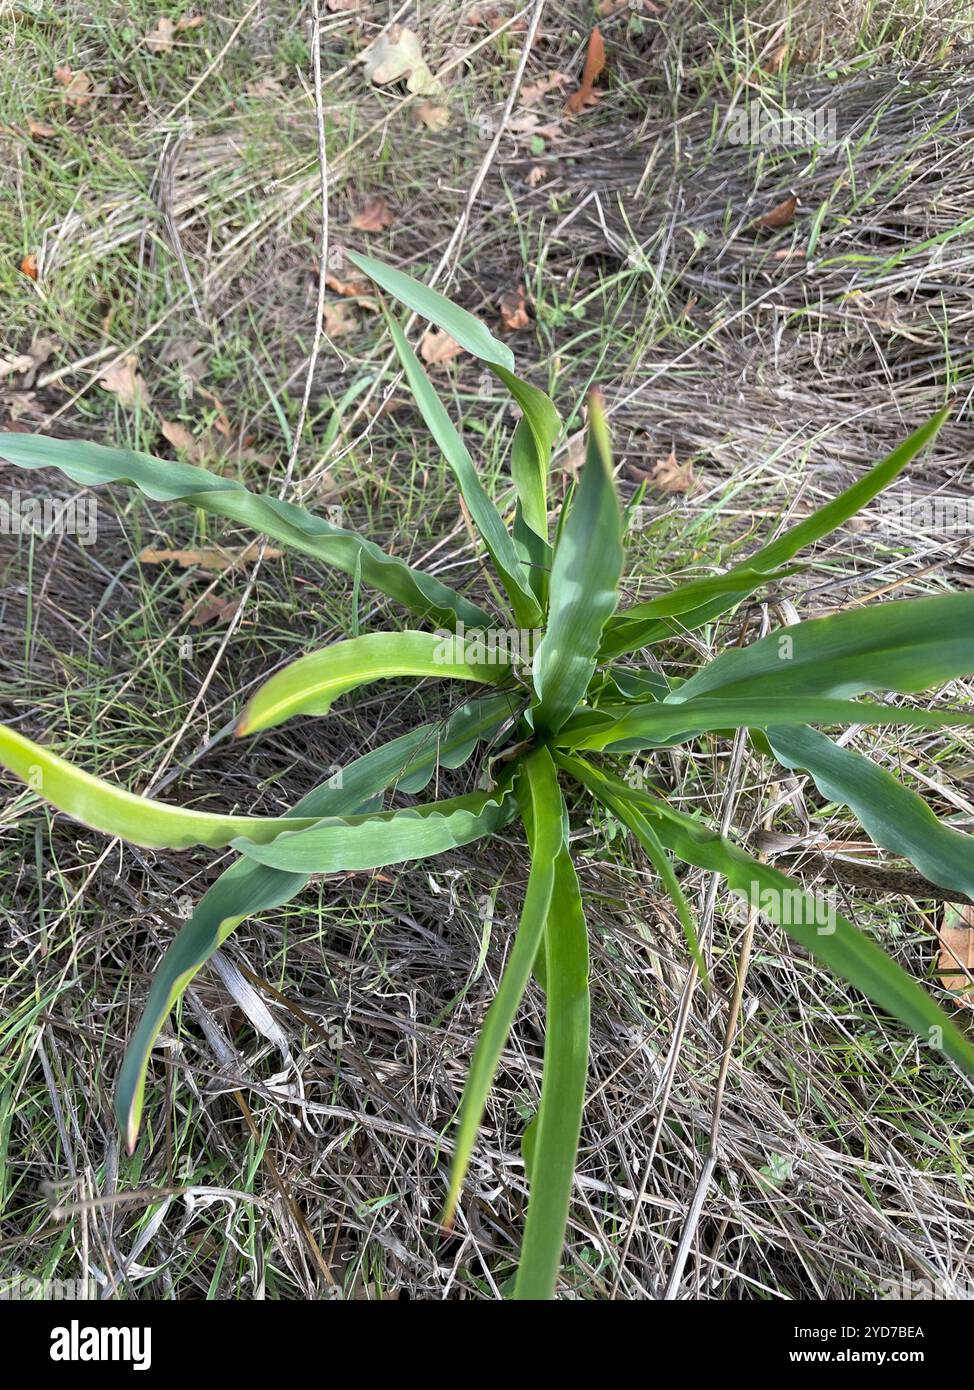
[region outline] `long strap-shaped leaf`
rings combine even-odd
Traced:
[[[551,755],[543,747],[526,758],[516,791],[528,833],[531,855],[531,865],[524,904],[515,938],[496,996],[487,1011],[473,1055],[461,1105],[449,1189],[442,1220],[447,1225],[451,1225],[497,1066],[533,968],[542,939],[555,880],[555,862],[564,845],[563,804]]]
[[[199,844],[219,848],[237,839],[268,841],[285,830],[295,830],[296,821],[285,817],[246,817],[188,810],[140,796],[87,772],[5,725],[0,725],[0,765],[12,772],[46,802],[93,829],[144,847],[183,849]],[[313,818],[299,822],[308,829],[316,823]]]
[[[340,641],[291,662],[268,679],[248,703],[237,726],[239,736],[273,727],[298,714],[326,715],[336,698],[375,680],[406,676],[444,677],[498,685],[510,676],[510,667],[506,660],[494,665],[467,659],[467,645],[455,632],[444,636],[423,632],[410,631],[393,633],[375,633]]]
[[[875,844],[911,861],[927,879],[943,887],[974,898],[974,838],[940,822],[927,803],[887,772],[853,750],[841,748],[825,736],[807,728],[770,728],[767,735],[775,756],[788,768],[809,772],[820,792],[830,801],[848,805],[865,828]]]
[[[750,567],[725,574],[687,582],[668,593],[632,606],[618,613],[610,620],[601,646],[600,655],[604,660],[643,647],[658,628],[660,619],[681,616],[702,608],[708,602],[731,595],[734,603],[755,590],[796,573],[802,566],[791,566],[767,572]]]
[[[587,1081],[590,1014],[587,930],[578,879],[566,844],[558,855],[555,867],[555,883],[544,934],[547,1007],[542,1092],[534,1132],[529,1201],[514,1296],[518,1300],[552,1299],[565,1238]]]
[[[461,346],[485,363],[503,383],[522,409],[523,417],[516,430],[512,456],[512,475],[519,501],[519,517],[525,527],[542,542],[541,555],[547,555],[547,478],[552,447],[562,424],[555,406],[544,392],[514,375],[514,357],[509,347],[495,338],[481,321],[412,277],[371,257],[348,251],[348,258],[377,284],[405,306],[445,331]]]
[[[939,709],[923,710],[815,696],[788,695],[763,697],[749,696],[695,699],[682,704],[659,702],[641,706],[603,706],[596,714],[582,713],[576,734],[571,720],[557,737],[560,745],[591,750],[633,751],[678,738],[689,738],[708,731],[809,724],[840,725],[900,724],[933,728],[954,725],[974,725],[974,710]]]
[[[748,647],[728,649],[667,696],[666,704],[683,703],[705,695],[721,698],[780,695],[852,696],[868,690],[914,693],[974,671],[974,592],[879,604],[805,621],[775,632]]]
[[[239,925],[249,917],[286,903],[308,883],[308,873],[289,873],[241,858],[235,861],[206,892],[167,950],[155,975],[144,1011],[128,1047],[116,1088],[116,1113],[130,1151],[134,1148],[141,1118],[146,1071],[151,1049],[166,1018],[197,972]],[[505,696],[491,696],[466,705],[452,717],[444,729],[428,723],[352,762],[341,774],[307,794],[289,814],[292,827],[299,815],[318,821],[322,816],[364,811],[373,798],[393,784],[419,791],[438,765],[455,768],[467,759],[480,739],[492,736],[510,713],[510,703]]]
[[[481,483],[471,456],[402,330],[392,315],[388,313],[387,322],[408,382],[424,420],[455,477],[462,497],[496,567],[519,623],[526,628],[540,627],[543,615],[511,537],[498,510]]]
[[[246,839],[232,841],[234,847],[254,861],[291,872],[328,873],[376,868],[442,853],[473,841],[502,828],[514,817],[518,806],[507,782],[490,791],[474,793],[405,809],[344,817],[326,816],[310,828],[280,835],[281,845],[277,853],[250,852],[258,848]]]
[[[618,599],[618,583],[623,563],[622,518],[613,480],[609,438],[599,394],[593,392],[589,399],[589,426],[587,454],[580,483],[556,550],[551,579],[548,625],[534,659],[533,678],[538,701],[534,713],[535,727],[542,733],[553,733],[560,728],[583,699],[594,671],[602,630]]]
[[[949,414],[949,408],[945,408],[913,433],[860,479],[827,504],[762,548],[722,578],[740,577],[741,583],[736,591],[720,591],[696,608],[680,610],[679,622],[657,617],[638,623],[629,618],[637,609],[624,610],[610,623],[605,642],[606,654],[617,655],[673,636],[674,632],[694,630],[732,608],[742,599],[766,582],[771,571],[791,560],[799,550],[816,542],[845,523],[894,481],[898,475],[936,436]]]
[[[378,546],[350,531],[336,526],[296,505],[269,496],[252,493],[239,482],[187,464],[163,460],[135,451],[42,436],[0,432],[0,456],[20,468],[57,468],[81,485],[94,486],[117,482],[131,484],[156,501],[183,500],[211,514],[231,518],[360,580],[442,626],[453,627],[459,618],[469,627],[491,623],[488,613],[437,580],[384,553]]]
[[[722,874],[731,888],[859,991],[915,1032],[923,1040],[974,1076],[974,1046],[920,986],[877,945],[838,913],[823,914],[821,903],[794,880],[754,858],[699,822],[646,792],[634,788],[578,758],[556,755],[556,761],[570,772],[598,798],[634,801],[664,844],[684,862]]]

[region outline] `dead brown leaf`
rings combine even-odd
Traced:
[[[189,461],[195,464],[200,463],[205,456],[206,451],[186,426],[180,423],[162,420],[161,431],[166,440],[175,448],[186,455]]]
[[[180,17],[176,23],[176,28],[177,32],[182,32],[190,30],[194,30],[202,26],[205,21],[205,17],[197,14]]]
[[[652,472],[652,480],[656,486],[669,493],[690,493],[696,485],[696,480],[691,462],[679,464],[673,449],[665,459],[656,460]]]
[[[143,377],[139,374],[137,356],[130,354],[110,366],[99,380],[99,384],[107,391],[115,395],[124,408],[148,407],[151,397]]]
[[[792,194],[766,213],[757,218],[755,225],[771,229],[778,229],[790,224],[799,205],[799,200],[796,195]]]
[[[974,975],[974,908],[966,905],[946,904],[939,932],[941,950],[938,971],[943,987],[959,994],[958,1002],[969,1008],[974,1008],[974,988],[969,977]]]
[[[21,272],[33,280],[38,280],[38,265],[36,253],[30,253],[22,259],[19,267]]]
[[[453,360],[461,350],[460,345],[446,332],[430,327],[424,334],[420,341],[420,355],[428,365],[441,365]]]
[[[15,375],[21,378],[17,385],[21,388],[28,388],[32,386],[39,370],[61,345],[59,339],[52,335],[35,334],[27,352],[13,356],[0,357],[0,378]]]
[[[514,289],[507,291],[501,298],[499,305],[503,326],[509,331],[517,331],[528,327],[530,321],[527,309],[524,284],[520,284]]]
[[[527,84],[521,89],[520,100],[522,105],[529,106],[536,104],[552,91],[557,91],[568,82],[567,76],[559,70],[547,76],[540,78],[536,82]]]
[[[353,218],[351,225],[358,230],[370,232],[379,232],[391,226],[395,220],[395,215],[381,196],[375,196],[367,200]]]
[[[55,68],[55,78],[64,87],[63,96],[68,104],[78,109],[85,107],[90,103],[94,95],[92,79],[83,71],[75,71],[69,66],[65,65]]]
[[[29,116],[27,120],[27,126],[29,134],[34,138],[39,139],[48,139],[53,138],[56,134],[56,129],[51,125],[38,119]]]
[[[375,85],[383,85],[405,78],[407,91],[423,95],[436,95],[441,89],[441,85],[431,72],[423,57],[419,39],[413,31],[395,22],[372,43],[364,55],[363,62],[366,75]]]
[[[450,123],[450,114],[447,106],[426,101],[420,104],[416,112],[417,120],[431,131],[438,132],[447,128]]]
[[[326,304],[324,310],[324,331],[331,340],[354,331],[357,326],[357,320],[350,304],[341,300],[336,304]]]
[[[171,51],[176,30],[176,26],[172,19],[166,16],[160,16],[157,20],[155,27],[145,38],[145,43],[148,50],[155,55],[163,54]]]
[[[243,600],[235,596],[230,598],[216,599],[202,605],[197,611],[193,612],[194,605],[192,600],[187,601],[184,607],[184,616],[193,613],[190,619],[190,626],[195,627],[207,626],[213,623],[228,623],[235,617]]]
[[[595,90],[594,84],[604,69],[605,65],[605,45],[600,31],[597,25],[590,35],[581,82],[577,90],[568,97],[565,109],[568,114],[579,114],[587,106],[596,104],[601,94]]]
[[[256,540],[241,548],[231,549],[212,547],[197,549],[158,549],[150,547],[143,549],[139,556],[140,564],[154,565],[172,562],[183,568],[198,568],[213,572],[224,572],[255,561],[260,551],[260,541]],[[264,560],[281,558],[282,551],[269,546],[262,551]]]

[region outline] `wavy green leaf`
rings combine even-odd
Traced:
[[[896,724],[932,728],[974,724],[974,711],[951,709],[928,710],[815,696],[728,696],[717,698],[699,698],[679,704],[659,702],[641,706],[603,706],[597,711],[583,713],[577,724],[571,719],[558,734],[558,745],[590,750],[634,751],[712,731],[808,724],[839,725],[877,725]]]
[[[530,976],[542,939],[555,879],[555,862],[564,844],[563,804],[551,755],[543,748],[530,755],[523,764],[516,791],[528,832],[531,855],[531,864],[523,909],[510,955],[495,996],[482,1024],[461,1103],[448,1195],[442,1220],[445,1225],[451,1225],[496,1069]]]
[[[139,796],[85,771],[5,725],[0,725],[0,765],[12,772],[47,803],[93,829],[143,847],[183,849],[198,845],[219,848],[242,836],[253,841],[269,841],[286,830],[295,830],[295,820],[284,817],[250,817],[193,811]],[[314,819],[300,822],[307,829],[315,824]]]
[[[685,703],[707,694],[722,699],[755,696],[852,696],[865,691],[918,692],[974,671],[974,592],[879,604],[806,621],[774,632],[748,647],[727,649],[666,697],[667,704]]]
[[[931,1047],[943,1053],[974,1076],[974,1046],[920,986],[877,945],[834,910],[833,905],[805,891],[795,880],[761,862],[691,817],[646,792],[636,789],[575,757],[556,755],[556,762],[570,772],[597,797],[633,801],[652,826],[662,843],[684,862],[723,875],[732,891],[744,897],[755,909],[795,938],[803,947],[884,1010],[901,1021]]]
[[[378,546],[350,531],[335,526],[300,507],[270,496],[252,493],[239,482],[184,463],[167,461],[134,451],[34,435],[0,432],[0,457],[19,467],[30,469],[56,467],[81,485],[94,486],[117,482],[130,484],[155,501],[183,500],[207,513],[232,519],[358,579],[440,625],[453,627],[459,619],[469,626],[488,625],[492,620],[484,610],[437,580],[384,553]]]
[[[276,853],[263,853],[264,849],[245,839],[231,841],[233,846],[250,859],[288,872],[329,873],[377,868],[438,854],[481,838],[507,825],[517,812],[516,801],[507,783],[491,791],[473,793],[415,807],[346,817],[326,816],[309,828],[278,835],[281,843]]]
[[[942,823],[925,802],[891,775],[856,752],[838,746],[828,738],[812,730],[800,728],[770,728],[767,735],[775,757],[792,771],[803,769],[810,774],[822,795],[832,802],[849,806],[876,845],[908,859],[925,877],[941,887],[974,898],[974,838]]]
[[[601,402],[595,392],[589,398],[589,426],[587,455],[576,494],[556,551],[551,578],[548,626],[535,655],[533,675],[538,701],[534,714],[536,728],[543,734],[557,731],[583,699],[593,674],[603,626],[618,602],[618,584],[623,562],[622,518],[612,475],[610,445]]]
[[[408,631],[391,633],[380,632],[340,641],[293,661],[271,676],[249,701],[238,723],[237,734],[243,736],[273,727],[299,714],[325,715],[339,696],[377,680],[406,676],[450,678],[498,685],[511,675],[507,663],[488,664],[466,659],[467,643],[453,632],[445,635]]]
[[[242,858],[235,861],[206,892],[190,918],[171,943],[157,969],[143,1014],[128,1046],[116,1087],[116,1113],[130,1151],[135,1147],[142,1113],[146,1070],[153,1045],[169,1013],[201,967],[245,919],[288,902],[307,884],[310,874],[277,870]],[[443,728],[429,723],[361,757],[306,795],[287,815],[291,827],[302,817],[317,823],[322,816],[364,811],[373,798],[392,785],[420,790],[438,766],[455,767],[467,759],[480,739],[493,736],[511,713],[507,696],[489,696],[461,708]]]

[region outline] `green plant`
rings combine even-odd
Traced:
[[[438,854],[523,819],[531,866],[521,917],[498,992],[484,1020],[459,1115],[444,1220],[452,1220],[499,1058],[532,973],[545,991],[547,1012],[541,1101],[523,1142],[531,1190],[514,1297],[545,1298],[554,1293],[567,1218],[586,1082],[589,1016],[587,937],[580,886],[569,852],[569,815],[559,776],[565,775],[640,842],[675,904],[690,949],[700,962],[694,919],[672,860],[723,874],[732,890],[945,1056],[974,1074],[974,1047],[917,983],[841,915],[822,925],[821,904],[793,880],[744,851],[649,787],[634,787],[622,774],[628,755],[746,728],[759,750],[810,774],[826,798],[850,806],[877,845],[907,858],[939,888],[974,896],[972,841],[937,820],[921,800],[872,764],[808,727],[904,723],[932,726],[974,722],[967,711],[914,709],[854,699],[865,692],[917,692],[974,671],[974,593],[882,604],[803,622],[722,654],[682,681],[633,664],[632,655],[702,627],[785,574],[796,552],[844,523],[883,490],[939,431],[943,411],[840,496],[723,575],[686,584],[617,613],[625,521],[614,485],[607,428],[597,392],[589,398],[587,453],[577,487],[549,535],[547,477],[560,419],[547,395],[515,375],[512,354],[477,319],[403,273],[363,256],[352,257],[380,288],[448,333],[496,374],[522,410],[510,448],[515,501],[511,529],[482,486],[471,457],[397,322],[385,311],[401,367],[491,558],[511,612],[498,615],[359,537],[294,506],[198,468],[124,450],[13,433],[0,436],[0,455],[24,469],[55,466],[81,485],[127,482],[155,500],[180,500],[253,529],[338,568],[399,601],[438,630],[366,634],[302,656],[266,681],[242,712],[237,733],[251,735],[298,714],[324,715],[340,695],[381,678],[438,675],[486,686],[441,728],[427,724],[361,757],[278,819],[189,812],[130,794],[82,771],[7,727],[0,726],[0,761],[52,805],[99,830],[147,847],[233,846],[241,855],[207,892],[165,954],[118,1078],[116,1110],[131,1151],[137,1141],[149,1053],[168,1013],[195,974],[242,920],[290,900],[315,873],[377,867]],[[420,792],[438,767],[463,765],[482,741],[491,747],[487,790],[403,809],[381,810],[385,791]],[[492,639],[513,629],[542,634],[529,656]]]

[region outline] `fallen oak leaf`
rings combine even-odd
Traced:
[[[395,220],[395,215],[381,196],[376,196],[367,200],[352,220],[351,226],[359,231],[376,232],[381,231],[391,226]]]
[[[578,114],[587,106],[598,102],[600,95],[593,86],[605,67],[605,48],[600,29],[596,26],[590,35],[580,87],[568,97],[565,108],[567,113]]]
[[[12,357],[0,357],[0,377],[16,375],[22,378],[18,385],[22,389],[31,388],[39,370],[62,344],[56,336],[35,333],[27,351]]]
[[[416,112],[417,121],[430,130],[436,132],[446,129],[450,123],[450,115],[448,106],[427,101],[420,104]]]
[[[938,965],[938,973],[942,987],[957,994],[957,1003],[970,1008],[974,1007],[974,985],[969,977],[974,976],[974,907],[946,903],[942,922],[938,933],[941,947]]]
[[[191,463],[197,464],[201,462],[205,454],[204,450],[187,427],[180,423],[163,420],[160,427],[163,435],[168,442],[179,451],[184,453]]]
[[[172,50],[176,26],[172,19],[166,16],[160,16],[157,21],[155,27],[145,38],[145,44],[148,50],[155,55],[167,53]]]
[[[436,95],[441,89],[441,84],[434,77],[424,59],[418,37],[412,30],[398,24],[392,24],[388,31],[379,35],[368,48],[362,59],[366,75],[375,85],[382,85],[405,78],[408,92],[425,95]]]
[[[691,461],[682,464],[678,463],[674,450],[672,448],[667,458],[656,460],[652,473],[652,480],[656,486],[669,493],[690,493],[697,484]]]
[[[27,119],[27,126],[30,136],[37,139],[49,139],[54,137],[57,133],[55,128],[46,122],[40,120],[29,116]]]
[[[63,97],[68,104],[80,109],[88,105],[94,96],[92,79],[83,71],[74,71],[70,66],[64,65],[55,68],[54,74],[56,79],[64,88]]]
[[[429,365],[441,365],[454,359],[461,350],[460,346],[449,334],[444,331],[429,327],[420,340],[420,354],[425,362]]]
[[[333,305],[327,303],[324,308],[324,329],[327,336],[331,339],[342,336],[351,332],[357,327],[357,321],[350,305],[346,300]]]
[[[521,90],[520,101],[523,106],[530,106],[536,104],[546,95],[563,87],[569,80],[565,73],[557,71],[547,76],[540,78],[536,82],[525,85]]]
[[[192,600],[188,601],[184,607],[183,613],[184,617],[191,613],[190,626],[195,627],[202,627],[216,622],[225,623],[230,621],[235,617],[241,606],[242,599],[234,597],[210,601],[193,613],[194,604]]]
[[[514,289],[505,292],[500,301],[499,306],[503,327],[509,331],[517,331],[528,327],[530,321],[527,309],[525,294],[525,288],[522,283]]]
[[[110,365],[99,380],[99,384],[108,392],[115,395],[121,405],[126,408],[147,407],[151,399],[145,380],[138,372],[137,356],[129,353],[126,357]]]
[[[792,194],[769,211],[756,219],[754,225],[772,229],[777,229],[786,226],[792,222],[800,202],[796,195]]]

